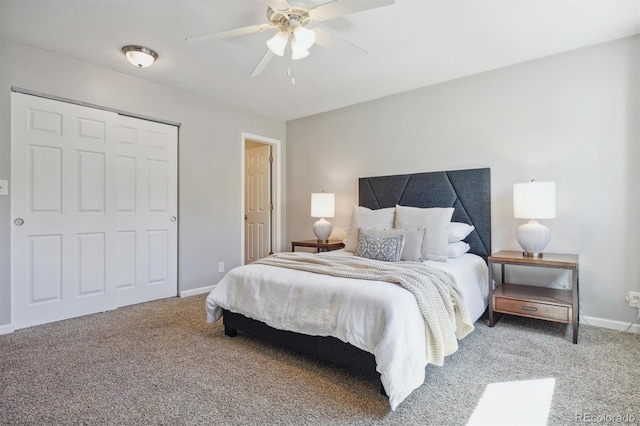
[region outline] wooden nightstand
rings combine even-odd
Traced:
[[[492,280],[492,264],[501,264],[501,284],[493,290],[489,305],[489,326],[493,327],[499,319],[494,313],[507,314],[573,324],[573,343],[577,344],[579,324],[579,291],[578,268],[578,255],[572,254],[564,254],[544,253],[542,258],[534,258],[524,257],[521,251],[511,251],[503,250],[488,257],[489,277],[489,288],[491,292]],[[572,290],[567,290],[516,284],[504,283],[506,265],[514,265],[535,267],[554,268],[572,270]]]
[[[336,250],[346,247],[341,241],[330,241],[326,243],[322,243],[315,240],[308,240],[292,241],[292,252],[295,252],[295,247],[307,247],[316,248],[316,253]]]

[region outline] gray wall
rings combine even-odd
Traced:
[[[519,249],[514,232],[524,221],[512,218],[512,185],[534,178],[539,181],[555,181],[557,188],[557,218],[543,221],[551,229],[551,242],[546,251],[579,253],[582,308],[585,315],[604,319],[631,322],[638,311],[628,307],[624,298],[629,290],[638,291],[640,255],[638,186],[640,165],[639,120],[639,37],[635,36],[396,95],[292,121],[287,123],[289,221],[288,236],[292,239],[312,238],[313,219],[309,217],[310,193],[324,190],[336,193],[335,227],[348,227],[352,206],[357,204],[357,177],[490,166],[492,174],[492,250]],[[557,279],[551,271],[543,271],[542,281]]]
[[[235,108],[176,89],[146,81],[4,39],[0,44],[0,179],[10,179],[10,87],[14,86],[181,123],[179,134],[179,290],[184,291],[214,284],[224,275],[217,272],[217,262],[224,262],[227,270],[241,264],[240,248],[241,214],[241,131],[280,140],[285,147],[285,122]],[[0,197],[0,326],[10,323],[11,290],[10,277],[10,197]]]

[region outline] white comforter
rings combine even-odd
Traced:
[[[209,323],[213,323],[221,317],[223,308],[263,322],[275,328],[311,335],[332,336],[368,352],[374,354],[379,372],[392,409],[396,408],[410,393],[424,382],[427,362],[424,318],[420,313],[415,297],[408,291],[397,285],[384,282],[347,279],[263,265],[248,265],[231,270],[215,287],[208,297],[206,303]],[[481,258],[469,253],[459,258],[445,262],[427,262],[451,273],[457,282],[472,320],[476,320],[486,308],[488,293],[486,264]],[[353,255],[347,252],[339,251],[319,255]]]

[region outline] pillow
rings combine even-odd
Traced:
[[[457,242],[451,243],[448,244],[448,258],[457,258],[466,253],[470,250],[470,245],[462,240]]]
[[[404,236],[402,235],[386,238],[377,238],[367,234],[366,232],[360,232],[358,238],[358,242],[355,254],[357,256],[376,260],[396,262],[400,260],[403,246],[404,244]]]
[[[400,260],[405,261],[422,261],[422,255],[421,251],[425,233],[425,229],[417,229],[413,230],[403,229],[380,229],[364,227],[360,227],[359,231],[376,238],[387,238],[402,235],[404,236],[404,243]]]
[[[396,205],[395,228],[412,229],[426,228],[424,240],[422,247],[422,259],[427,260],[447,261],[448,239],[449,225],[453,214],[454,208],[421,208],[400,206]]]
[[[364,207],[354,206],[350,226],[347,237],[344,242],[345,246],[344,250],[346,251],[355,252],[358,241],[358,229],[361,227],[367,227],[383,229],[392,229],[394,226],[395,208],[389,208],[374,210]]]
[[[465,238],[475,229],[474,226],[465,223],[455,222],[451,222],[449,226],[448,242],[451,243],[461,241]]]

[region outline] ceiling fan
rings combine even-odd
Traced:
[[[259,75],[267,66],[274,56],[286,56],[288,60],[288,74],[291,79],[291,84],[295,85],[293,74],[292,61],[304,58],[309,55],[309,48],[316,44],[352,56],[363,56],[368,52],[316,24],[319,22],[350,14],[394,4],[396,0],[332,0],[310,8],[304,0],[268,0],[267,15],[268,23],[253,25],[225,31],[186,38],[185,42],[192,42],[225,39],[275,29],[279,31],[267,42],[267,49],[251,74],[251,78]],[[308,29],[307,25],[314,21],[314,29]]]

